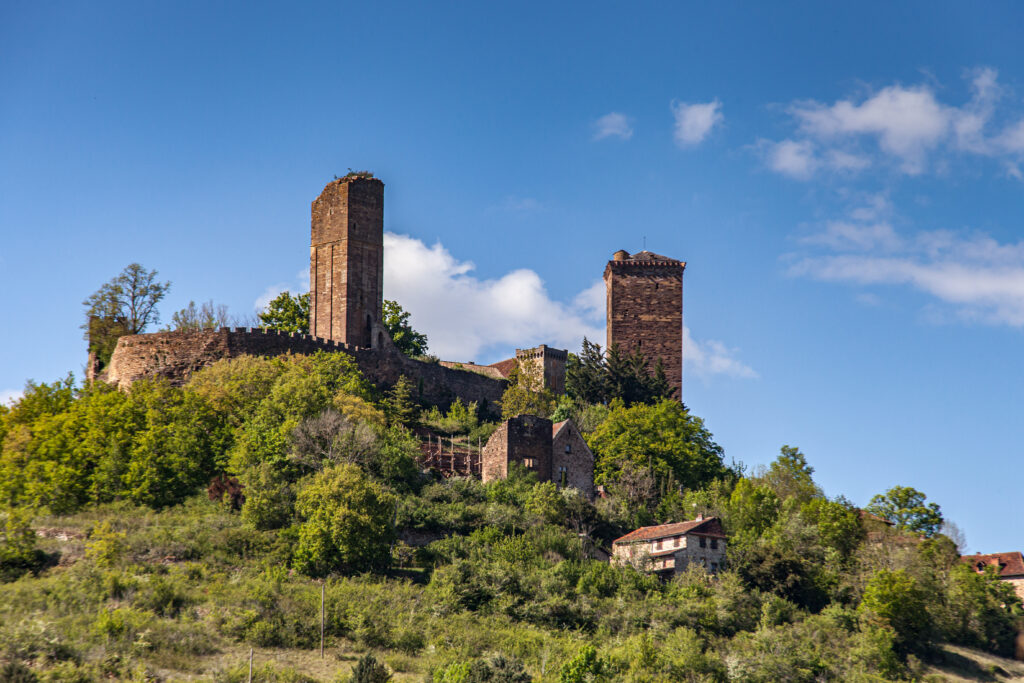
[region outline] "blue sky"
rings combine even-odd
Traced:
[[[1018,35],[1024,10],[1010,3],[869,3],[652,4],[640,10],[610,3],[489,5],[493,3],[46,3],[9,1],[0,6],[0,358],[0,392],[12,397],[29,378],[47,382],[84,366],[81,300],[133,260],[174,283],[162,307],[164,321],[190,300],[221,302],[243,317],[275,291],[301,289],[308,264],[309,204],[334,175],[369,168],[386,182],[387,294],[403,303],[443,358],[489,362],[541,341],[576,348],[583,333],[603,339],[600,274],[613,251],[647,249],[685,260],[685,402],[708,423],[727,455],[752,467],[770,462],[784,443],[804,450],[826,492],[862,503],[895,484],[916,486],[964,530],[971,552],[1024,550],[1020,519],[1022,343],[1024,320],[1024,68]]]

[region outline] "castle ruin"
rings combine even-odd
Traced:
[[[660,359],[671,386],[676,389],[675,398],[682,400],[683,325],[682,295],[683,273],[687,263],[646,251],[642,251],[631,255],[624,250],[618,250],[607,264],[603,276],[606,287],[607,351],[615,344],[625,353],[642,352],[652,366]]]

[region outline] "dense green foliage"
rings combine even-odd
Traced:
[[[923,534],[924,536],[931,537],[938,533],[943,523],[940,507],[935,503],[925,504],[926,495],[910,487],[897,486],[890,489],[884,494],[876,494],[865,509],[894,523],[897,528]]]
[[[588,404],[606,404],[617,398],[627,405],[638,403],[654,403],[674,396],[676,390],[669,384],[661,358],[656,359],[653,366],[648,358],[638,349],[631,353],[624,352],[614,343],[606,355],[602,352],[601,347],[584,338],[580,354],[570,354],[566,365],[566,392],[569,397]]]
[[[262,327],[292,333],[308,334],[310,330],[309,312],[310,304],[310,297],[309,292],[295,296],[288,291],[284,291],[268,303],[266,309],[258,314]]]
[[[804,453],[785,445],[775,460],[744,477],[742,466],[729,466],[703,421],[675,400],[591,403],[569,398],[557,402],[554,414],[576,418],[597,459],[597,476],[607,495],[594,500],[514,467],[506,480],[441,479],[420,471],[419,442],[406,425],[419,424],[469,438],[494,428],[470,405],[418,406],[400,385],[380,394],[344,353],[224,360],[196,374],[184,387],[140,381],[126,394],[98,384],[77,388],[72,378],[27,386],[24,396],[0,418],[0,677],[18,680],[74,680],[206,677],[227,681],[246,681],[249,647],[258,650],[253,680],[406,680],[463,683],[482,681],[791,681],[920,679],[949,643],[1012,656],[1023,609],[1007,583],[961,564],[952,542],[929,525],[924,496],[882,496],[895,507],[898,525],[866,527],[860,511],[846,500],[826,498]],[[639,525],[692,519],[696,513],[719,515],[727,532],[728,568],[712,577],[696,566],[664,581],[634,568],[595,559],[614,539]],[[326,660],[319,660],[321,586],[325,597]]]
[[[383,317],[382,323],[389,332],[397,348],[406,355],[412,357],[420,357],[425,356],[428,348],[428,341],[426,335],[415,330],[409,323],[410,313],[404,310],[397,302],[390,300],[384,300],[382,313]]]

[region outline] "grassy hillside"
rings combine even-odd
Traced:
[[[1022,668],[1012,660],[1022,609],[1006,584],[960,565],[953,542],[938,533],[940,511],[923,505],[902,510],[897,527],[873,520],[842,499],[827,499],[813,480],[813,470],[798,449],[785,447],[773,465],[753,473],[728,465],[702,422],[677,402],[593,405],[563,400],[555,417],[574,417],[584,428],[608,495],[595,501],[518,469],[505,481],[445,480],[420,471],[418,442],[406,425],[444,421],[445,432],[480,435],[491,429],[467,406],[421,412],[406,393],[378,393],[340,355],[227,361],[200,373],[184,388],[141,382],[127,395],[101,386],[79,388],[70,381],[31,386],[19,404],[0,416],[0,500],[4,528],[0,542],[0,680],[247,680],[250,648],[254,653],[254,681],[350,680],[373,681],[373,660],[396,680],[474,683],[478,681],[725,681],[914,680],[957,675],[969,680],[1011,680]],[[696,566],[668,581],[596,559],[613,538],[640,525],[691,518],[697,512],[721,517],[728,534],[728,569],[712,577]],[[319,657],[321,588],[325,597],[325,657]],[[884,504],[916,499],[893,488]]]

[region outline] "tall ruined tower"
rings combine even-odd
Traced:
[[[686,263],[646,251],[631,255],[623,250],[614,253],[605,270],[607,325],[607,349],[616,343],[623,352],[640,351],[650,360],[652,370],[657,359],[661,359],[671,385],[676,388],[676,399],[682,399],[682,338],[683,334],[682,281]]]
[[[371,326],[382,319],[383,249],[383,182],[366,174],[352,174],[332,181],[312,204],[310,268],[310,333],[315,337],[322,337],[357,346],[371,347]]]

